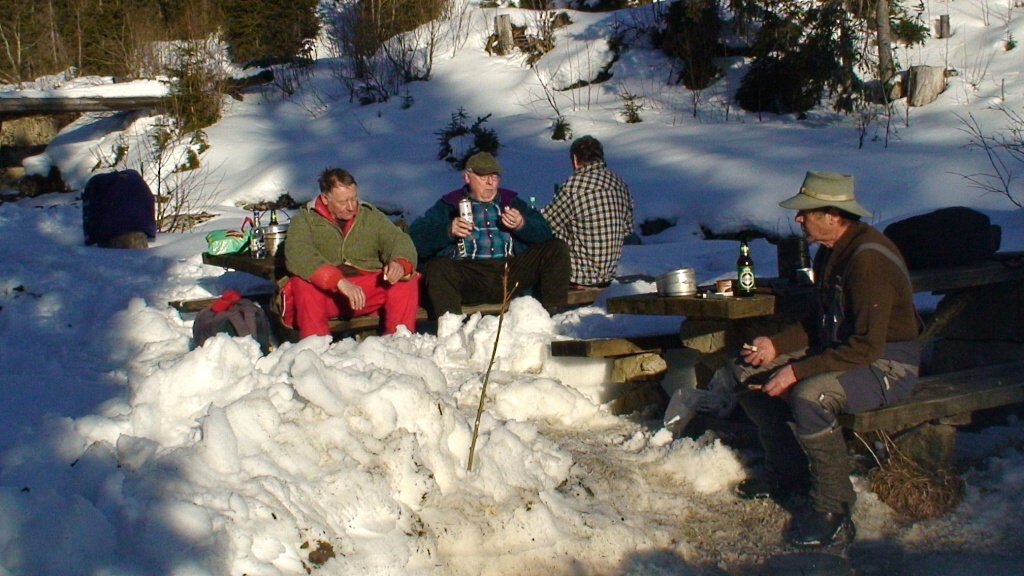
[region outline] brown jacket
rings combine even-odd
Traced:
[[[864,249],[853,256],[858,247],[867,243],[880,243],[902,259],[896,246],[878,230],[862,222],[855,222],[831,248],[820,247],[815,258],[815,304],[803,322],[790,326],[771,338],[779,354],[793,352],[806,347],[810,348],[807,356],[793,363],[794,374],[800,379],[827,372],[847,371],[865,366],[882,357],[886,343],[911,341],[917,338],[921,327],[913,302],[913,289],[909,278],[894,261],[878,250]],[[823,341],[821,327],[836,293],[837,284],[841,285],[842,327],[840,340],[833,342]]]

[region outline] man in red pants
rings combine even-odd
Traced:
[[[409,236],[371,204],[359,201],[357,184],[351,173],[343,169],[331,168],[324,171],[319,178],[320,194],[291,219],[284,247],[286,266],[291,276],[283,289],[285,324],[297,327],[301,337],[329,334],[328,318],[337,317],[347,318],[380,313],[383,318],[383,334],[392,334],[402,325],[414,332],[419,300],[419,290],[416,275],[416,250]]]

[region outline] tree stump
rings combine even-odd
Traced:
[[[936,37],[939,39],[945,39],[950,37],[950,21],[948,13],[947,15],[941,15],[937,21],[936,30]]]
[[[148,249],[148,241],[145,232],[131,232],[119,235],[98,244],[99,247],[106,248],[131,249]]]
[[[908,101],[908,106],[923,106],[932,102],[945,90],[945,72],[943,68],[922,65],[911,67],[909,72]]]
[[[511,20],[510,15],[504,14],[495,17],[494,21],[495,29],[495,33],[498,39],[498,54],[503,55],[509,54],[513,46],[513,37]]]

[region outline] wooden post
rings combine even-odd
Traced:
[[[923,66],[912,66],[909,71],[908,94],[908,106],[922,106],[930,103],[936,99],[938,95],[945,90],[945,70],[939,67]]]
[[[510,15],[504,14],[495,17],[495,32],[498,38],[498,53],[502,55],[508,54],[512,48],[513,42],[511,20]]]
[[[940,15],[937,26],[937,38],[941,39],[950,38],[950,22],[949,15],[947,14],[945,15]]]

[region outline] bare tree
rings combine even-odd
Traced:
[[[34,17],[30,4],[21,0],[0,0],[0,14],[4,14],[0,21],[0,47],[3,51],[2,62],[0,66],[0,79],[15,83],[33,78],[32,62],[29,56],[36,47],[39,37],[38,22]]]
[[[960,129],[968,135],[969,142],[965,147],[982,150],[991,168],[990,172],[960,175],[974,187],[986,193],[992,193],[1004,196],[1015,206],[1024,208],[1024,189],[1020,179],[1024,174],[1024,116],[1005,107],[1000,109],[1006,120],[1006,125],[1003,130],[988,134],[975,117],[969,113],[967,117],[958,117],[963,125]]]
[[[412,81],[429,79],[436,54],[443,41],[450,38],[454,43],[460,40],[452,35],[456,32],[465,33],[464,16],[452,7],[454,0],[433,0],[429,2],[412,2],[408,0],[371,0],[367,2],[329,6],[323,10],[329,51],[334,55],[332,72],[347,88],[352,99],[367,103],[387,100],[400,92],[402,86]],[[458,28],[454,28],[443,19],[446,14],[458,16]]]
[[[875,0],[875,20],[874,24],[878,49],[878,79],[884,82],[893,76],[896,72],[892,53],[892,35],[890,17],[890,5],[889,0]]]

